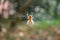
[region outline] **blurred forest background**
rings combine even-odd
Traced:
[[[17,40],[46,40],[44,39],[49,40],[55,40],[55,38],[52,39],[52,37],[56,37],[56,35],[58,32],[60,32],[59,27],[60,29],[60,0],[0,0],[0,32],[1,36],[0,39],[3,40],[14,40],[12,39]],[[33,19],[35,24],[34,24],[32,28],[30,28],[27,24],[27,15],[31,15],[29,14],[33,15]],[[58,40],[60,37],[58,39],[58,35],[56,40]],[[54,33],[56,32],[56,34]],[[48,34],[49,32],[49,36]],[[22,36],[24,37],[21,37]]]
[[[6,22],[6,21],[10,21],[10,20],[16,20],[21,22],[23,22],[23,21],[27,20],[27,14],[29,14],[29,15],[32,14],[34,18],[33,20],[36,22],[45,22],[49,24],[52,24],[53,25],[55,24],[55,25],[59,25],[60,23],[59,23],[60,21],[59,20],[60,20],[60,0],[8,0],[9,3],[9,7],[7,8],[7,10],[9,10],[9,11],[2,11],[3,13],[0,13],[0,22],[4,22],[5,21]],[[6,9],[3,9],[3,10],[6,10]],[[8,5],[8,4],[5,4]],[[2,3],[3,3],[3,2]],[[9,9],[8,9],[9,8]]]

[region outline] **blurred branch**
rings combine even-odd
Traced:
[[[19,14],[20,12],[20,14],[25,12],[27,8],[31,5],[33,0],[29,0],[23,5],[22,5],[18,11]]]

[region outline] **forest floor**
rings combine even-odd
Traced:
[[[0,33],[2,33],[0,38],[1,38],[1,40],[5,39],[4,40],[13,40],[14,39],[14,40],[22,40],[23,39],[23,40],[57,40],[55,38],[56,37],[56,33],[60,32],[59,28],[60,28],[60,21],[59,20],[52,20],[52,21],[37,21],[37,22],[35,22],[35,24],[32,27],[29,27],[26,22],[18,23],[16,24],[16,29],[11,29],[11,30],[8,30],[10,28],[10,25],[9,22],[8,23],[4,23],[4,25],[3,26],[8,29],[5,30],[5,29],[3,29],[3,32],[0,32]],[[4,32],[5,31],[7,30],[7,32],[6,33]],[[14,30],[14,32],[12,32]],[[4,34],[2,35],[2,34]],[[60,35],[60,34],[59,35]],[[10,36],[9,35],[10,35]],[[24,36],[23,36],[24,35]],[[8,36],[8,37],[7,37]],[[22,37],[21,37],[22,36]],[[2,38],[1,37],[2,37]]]

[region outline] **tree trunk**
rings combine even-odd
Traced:
[[[57,10],[58,5],[60,1],[60,0],[57,0],[57,3],[55,9],[55,16],[54,14],[55,19],[58,19]]]

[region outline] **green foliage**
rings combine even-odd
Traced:
[[[60,21],[58,20],[56,20],[46,21],[47,20],[43,21],[39,22],[40,21],[36,22],[35,26],[34,24],[34,29],[38,30],[39,29],[45,29],[50,26],[55,26],[60,27]]]

